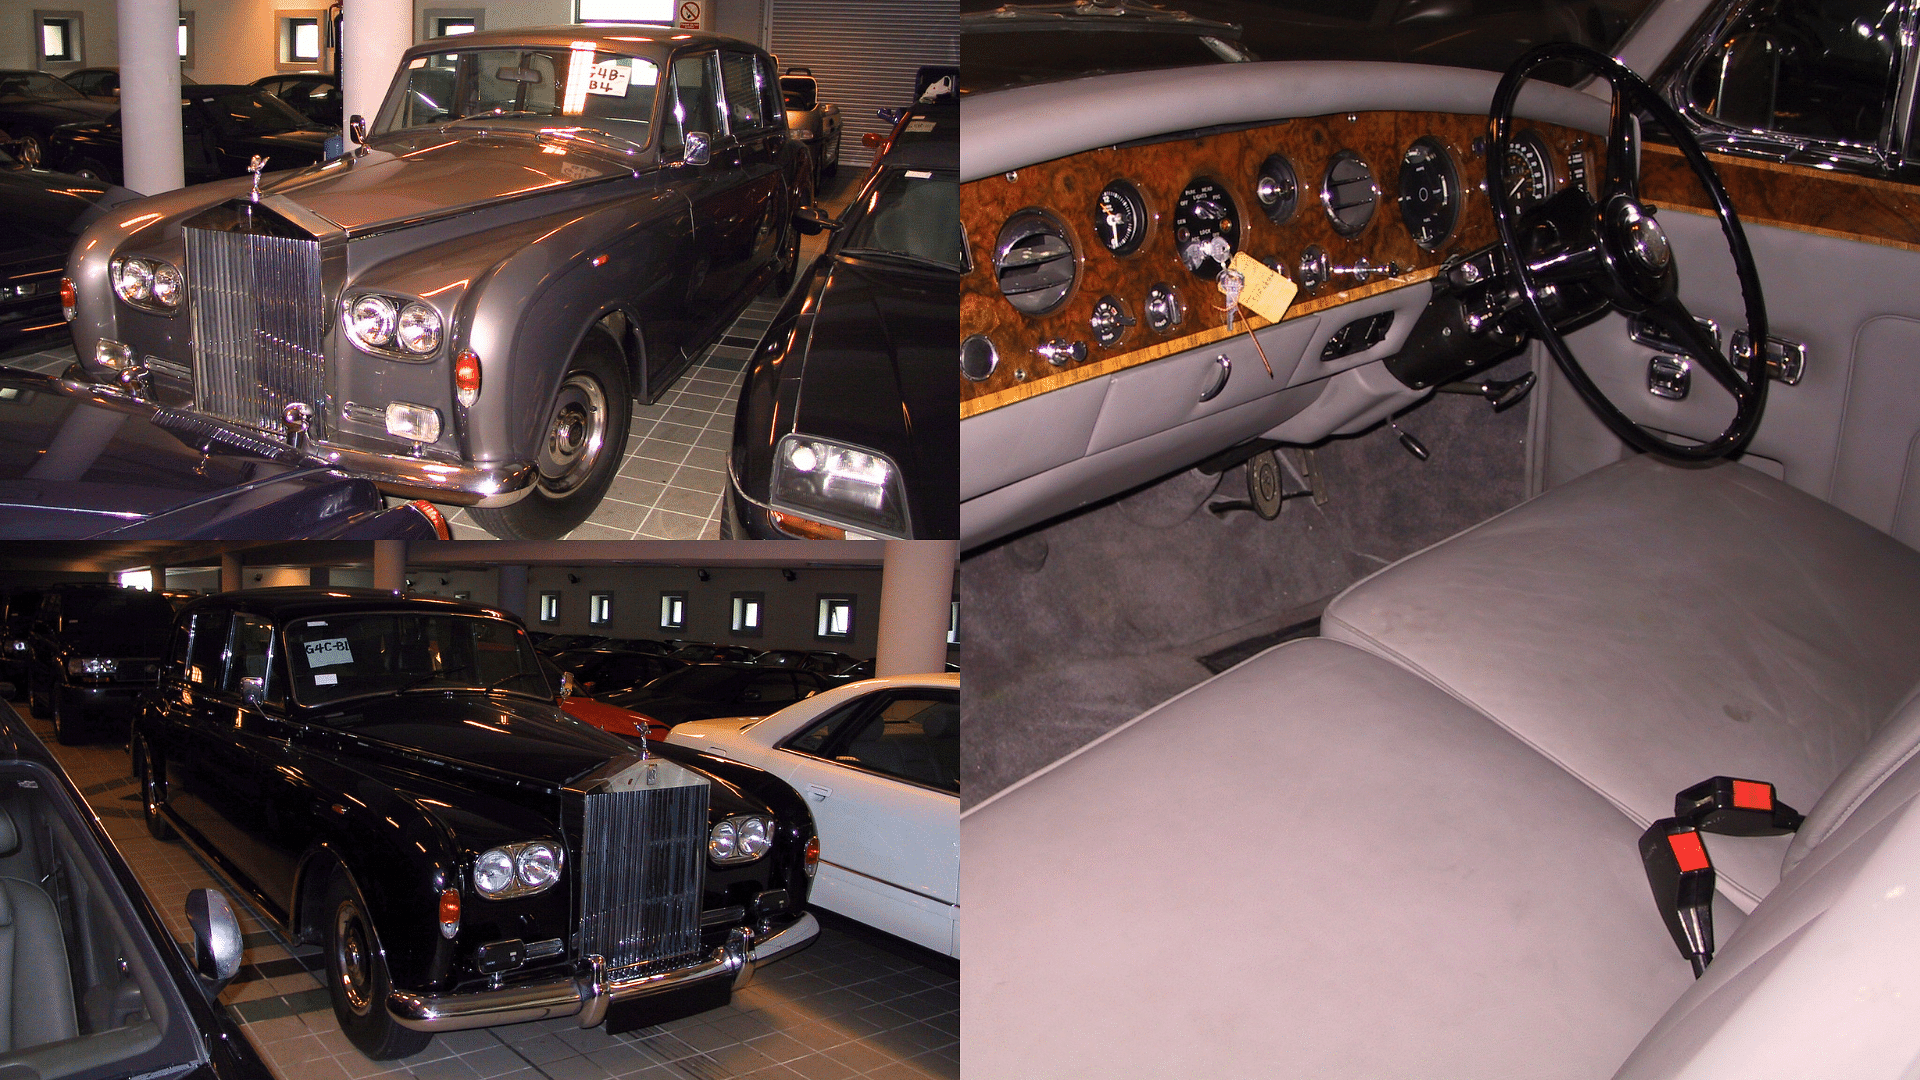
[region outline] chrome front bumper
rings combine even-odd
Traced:
[[[746,985],[756,967],[805,945],[819,934],[819,923],[811,913],[805,913],[793,925],[757,942],[743,929],[736,929],[725,944],[696,966],[629,981],[608,982],[595,955],[573,977],[466,993],[426,995],[394,990],[388,997],[387,1010],[400,1025],[416,1031],[443,1032],[578,1015],[581,1028],[599,1026],[613,1003],[682,989],[713,979],[730,978],[735,989]]]

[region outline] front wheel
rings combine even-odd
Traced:
[[[41,168],[44,156],[44,149],[41,141],[37,135],[27,129],[21,129],[11,133],[13,142],[12,153],[15,158],[31,169]]]
[[[625,358],[619,345],[603,329],[590,330],[574,354],[554,400],[536,452],[537,473],[533,490],[516,502],[505,507],[472,509],[471,515],[480,526],[500,539],[545,540],[560,538],[584,521],[599,504],[624,458],[632,406]]]
[[[432,1036],[400,1026],[387,1009],[386,1001],[391,989],[388,970],[376,935],[357,889],[342,871],[330,884],[325,905],[327,979],[332,1005],[341,1030],[368,1059],[378,1061],[411,1056],[426,1048]]]
[[[143,738],[134,740],[133,755],[142,803],[142,817],[149,833],[155,840],[168,841],[174,837],[174,831],[161,812],[164,796],[164,780],[154,765],[150,746]]]
[[[51,689],[52,717],[56,741],[65,746],[78,745],[85,741],[86,725],[78,710],[70,705],[64,703],[64,695],[60,693],[60,689],[57,684]]]

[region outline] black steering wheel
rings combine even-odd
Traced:
[[[1569,381],[1610,430],[1635,448],[1674,460],[1705,461],[1737,452],[1749,441],[1761,420],[1767,389],[1764,355],[1767,325],[1760,281],[1744,233],[1724,188],[1689,129],[1666,101],[1635,73],[1611,58],[1580,44],[1552,43],[1526,53],[1507,70],[1490,107],[1487,170],[1491,206],[1504,257],[1518,287],[1522,312]],[[1585,374],[1555,323],[1579,297],[1603,301],[1622,312],[1654,322],[1735,399],[1734,415],[1723,432],[1703,444],[1675,443],[1627,417]],[[1711,199],[1735,265],[1744,300],[1751,351],[1744,371],[1737,368],[1679,299],[1673,253],[1663,230],[1639,197],[1634,116],[1649,112],[1670,134]],[[1613,89],[1604,181],[1597,199],[1575,184],[1528,210],[1515,210],[1504,196],[1515,101],[1531,71],[1553,61],[1569,61],[1606,79]]]

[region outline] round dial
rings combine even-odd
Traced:
[[[1256,178],[1255,193],[1269,219],[1276,224],[1285,224],[1297,210],[1299,189],[1297,177],[1291,163],[1282,154],[1273,154],[1264,161]]]
[[[1430,136],[1415,141],[1403,157],[1399,178],[1399,204],[1403,220],[1417,245],[1428,250],[1436,248],[1450,236],[1459,217],[1458,175],[1451,155],[1442,144]]]
[[[1508,199],[1511,205],[1517,209],[1528,209],[1544,201],[1554,190],[1554,177],[1550,155],[1544,142],[1536,132],[1529,130],[1516,135],[1512,140],[1505,165],[1507,190],[1498,194]]]
[[[1175,245],[1183,264],[1198,277],[1214,279],[1228,263],[1237,249],[1239,234],[1239,224],[1233,200],[1223,185],[1214,179],[1198,178],[1189,183],[1180,195],[1173,216]]]
[[[1138,250],[1145,238],[1149,218],[1144,198],[1136,186],[1125,180],[1115,180],[1104,187],[1098,198],[1094,216],[1096,233],[1102,245],[1115,255],[1128,255]]]

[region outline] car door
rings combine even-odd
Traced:
[[[790,137],[772,69],[757,53],[723,47],[719,55],[727,120],[737,168],[741,171],[736,229],[741,256],[734,290],[736,296],[759,283],[760,273],[774,261],[789,213],[782,163]]]
[[[954,952],[958,899],[958,694],[949,690],[910,688],[877,691],[828,714],[782,743],[770,766],[806,799],[821,836],[821,870],[814,885],[813,902],[943,953]]]
[[[678,164],[676,180],[689,201],[692,218],[691,248],[685,288],[686,308],[683,350],[697,350],[732,318],[732,303],[751,257],[750,243],[743,246],[743,238],[751,235],[752,194],[742,189],[746,182],[739,144],[729,131],[721,85],[720,54],[714,49],[674,57],[662,135],[663,161],[681,158],[688,133],[704,133],[708,138],[710,159],[704,164]]]
[[[222,797],[211,769],[209,728],[222,720],[216,698],[226,670],[226,647],[231,615],[226,609],[194,613],[187,624],[184,647],[178,638],[151,715],[155,721],[149,728],[166,780],[164,802],[183,826],[209,841],[221,832],[216,804]]]
[[[1787,0],[1709,18],[1700,36],[1668,61],[1662,89],[1700,137],[1740,216],[1762,282],[1770,335],[1805,360],[1796,382],[1771,381],[1763,419],[1745,461],[1831,503],[1911,545],[1920,545],[1920,289],[1920,213],[1920,170],[1911,164],[1910,116],[1900,111],[1902,81],[1911,84],[1915,59],[1901,46],[1914,17],[1910,5],[1858,0]],[[1655,205],[1680,269],[1680,297],[1695,315],[1715,320],[1723,351],[1746,318],[1728,250],[1705,194],[1674,148],[1656,131],[1642,151],[1641,195]],[[1649,365],[1677,350],[1632,341],[1625,319],[1615,316],[1568,338],[1597,384],[1637,422],[1697,439],[1717,434],[1732,412],[1726,395],[1696,369],[1684,399],[1657,397],[1649,388]],[[1621,457],[1623,446],[1594,421],[1563,379],[1550,379],[1544,396],[1541,483],[1548,487]]]

